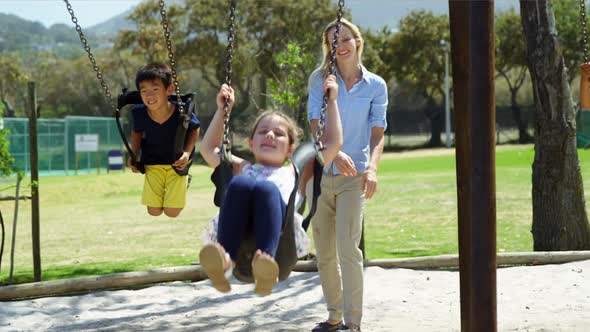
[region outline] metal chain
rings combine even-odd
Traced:
[[[582,41],[582,46],[583,50],[584,62],[587,63],[590,61],[588,43],[588,33],[586,17],[586,13],[585,0],[580,0],[580,17],[581,21]]]
[[[164,34],[166,41],[166,45],[168,53],[168,56],[172,74],[173,82],[175,88],[175,92],[177,97],[177,103],[181,115],[185,115],[184,108],[182,103],[179,85],[176,69],[176,63],[174,53],[170,36],[169,24],[167,18],[167,13],[165,7],[165,1],[161,0],[159,2],[161,18],[161,23],[164,30]]]
[[[116,117],[120,117],[120,110],[116,107],[109,89],[104,79],[103,74],[95,59],[88,42],[83,32],[81,27],[78,23],[78,20],[73,10],[71,5],[68,0],[64,0],[68,11],[70,13],[72,22],[75,24],[75,29],[78,33],[81,41],[91,63],[102,88],[109,102],[111,107],[114,111]]]
[[[333,75],[335,71],[336,61],[336,50],[338,46],[338,40],[341,27],[341,21],[343,14],[344,0],[339,0],[338,5],[339,6],[338,10],[336,23],[333,40],[332,42],[328,67],[328,75]],[[323,99],[323,105],[320,113],[320,117],[318,123],[318,128],[315,134],[315,142],[320,150],[324,148],[320,140],[323,135],[324,130],[326,121],[328,96],[327,94],[324,94]]]
[[[225,83],[231,87],[232,65],[233,53],[235,34],[235,16],[236,0],[230,0],[229,26],[228,24],[227,46],[226,69],[226,76]],[[229,139],[229,122],[230,118],[229,101],[227,98],[224,103],[224,115],[223,124],[224,126],[223,141],[222,145],[224,145],[227,152],[231,150],[231,143]]]

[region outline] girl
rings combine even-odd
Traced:
[[[235,264],[242,234],[246,228],[253,227],[256,239],[256,252],[252,261],[253,274],[255,281],[255,293],[259,295],[269,295],[278,279],[279,269],[274,257],[278,246],[281,228],[289,196],[293,189],[294,173],[292,166],[283,166],[294,150],[300,130],[289,117],[279,111],[266,111],[261,114],[256,121],[248,141],[249,147],[254,156],[255,164],[235,156],[231,157],[234,177],[229,184],[224,202],[221,208],[217,232],[217,243],[205,244],[200,253],[200,262],[215,288],[222,292],[228,292],[231,288],[227,279],[228,272]],[[210,166],[215,167],[220,164],[219,148],[223,135],[224,102],[228,100],[230,111],[234,104],[234,91],[230,86],[223,84],[217,96],[217,110],[202,141],[200,152]],[[328,92],[327,119],[326,131],[322,140],[325,148],[321,153],[326,162],[331,162],[342,146],[342,129],[336,99],[339,94],[335,76],[329,76],[324,81],[322,90]]]

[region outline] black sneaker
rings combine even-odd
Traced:
[[[315,332],[327,332],[338,331],[345,327],[341,322],[333,325],[333,324],[328,323],[328,321],[324,321],[324,322],[319,323],[310,331]]]
[[[343,325],[341,329],[340,330],[340,331],[351,332],[361,332],[360,326],[358,329],[354,329],[350,327],[346,326],[348,325]]]

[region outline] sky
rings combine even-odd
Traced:
[[[47,27],[57,23],[72,24],[70,17],[63,0],[0,0],[0,12],[14,14],[28,20],[40,22]],[[423,8],[427,8],[437,14],[448,14],[448,1],[442,0],[346,0],[346,6],[350,8],[354,19],[360,18],[355,16],[356,8],[367,6],[379,7],[380,3],[384,1],[395,1],[392,12],[384,11],[372,13],[373,17],[361,17],[363,22],[375,21],[379,29],[384,21],[391,26],[396,25],[397,20],[412,10]],[[69,0],[72,7],[82,26],[88,27],[105,21],[128,10],[142,1],[140,0]],[[505,9],[513,5],[518,11],[518,0],[495,0],[496,9]],[[297,1],[295,0],[282,0],[286,1]],[[362,11],[365,15],[367,11]]]
[[[70,15],[67,10],[65,3],[61,0],[0,0],[0,13],[13,14],[28,20],[37,21],[48,27],[56,23],[72,24]],[[73,10],[78,18],[78,22],[83,26],[92,26],[96,24],[101,23],[117,15],[122,13],[141,2],[141,0],[69,0]]]

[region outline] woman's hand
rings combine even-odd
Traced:
[[[363,174],[361,181],[361,187],[365,194],[365,199],[369,199],[374,195],[377,190],[377,178],[376,171],[372,169],[366,169]]]
[[[340,173],[341,174],[345,176],[355,176],[357,173],[354,162],[353,161],[347,154],[341,151],[340,151],[333,160],[334,164]]]
[[[324,93],[328,95],[328,99],[333,101],[337,99],[338,95],[338,89],[339,89],[335,75],[329,75],[324,81],[324,85],[323,89]]]

